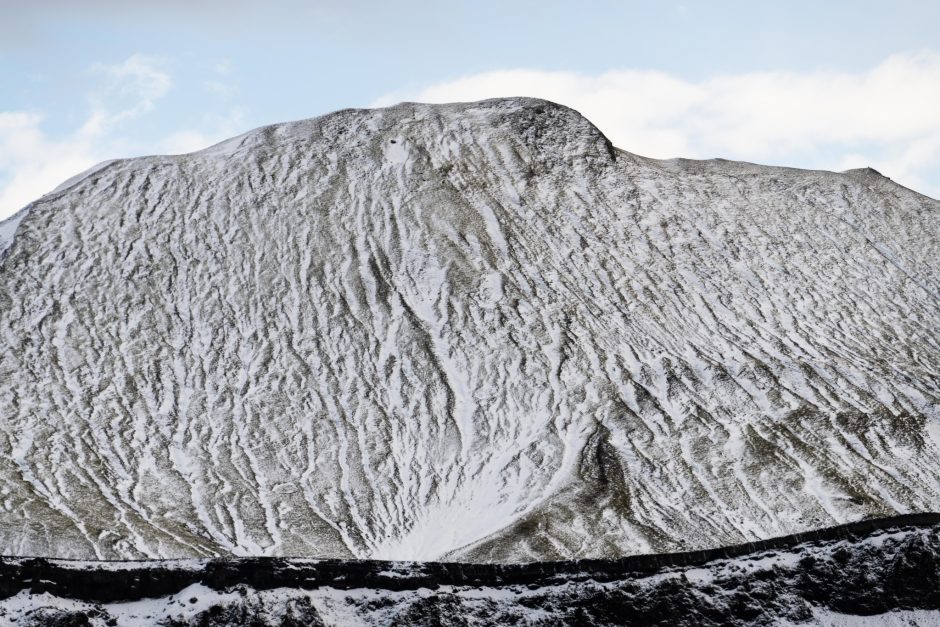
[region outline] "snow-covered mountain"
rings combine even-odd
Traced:
[[[579,113],[542,100],[507,99],[468,104],[342,111],[319,118],[262,128],[199,153],[112,161],[37,201],[0,230],[6,249],[0,258],[0,553],[92,558],[271,555],[503,561],[606,556],[717,546],[869,517],[940,508],[940,205],[870,170],[830,173],[721,161],[651,160],[616,149]]]

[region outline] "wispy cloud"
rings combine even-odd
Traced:
[[[695,158],[721,157],[806,167],[836,169],[869,165],[907,186],[940,198],[940,60],[940,53],[922,52],[894,55],[866,71],[855,73],[825,71],[799,72],[762,72],[717,76],[693,82],[664,72],[641,70],[612,71],[596,75],[519,69],[487,72],[417,89],[387,94],[372,104],[382,106],[403,100],[430,102],[472,101],[490,97],[520,95],[541,97],[569,105],[585,114],[620,147],[639,154],[662,158],[679,156]]]
[[[97,90],[88,95],[90,111],[87,117],[76,129],[62,137],[52,138],[43,131],[43,115],[36,112],[0,112],[0,219],[10,215],[75,174],[119,153],[112,133],[124,123],[145,114],[153,109],[157,101],[168,92],[172,85],[171,75],[161,68],[159,61],[142,55],[133,55],[119,64],[109,65],[99,64],[91,68],[93,74],[100,76],[102,80]]]
[[[59,136],[51,136],[43,130],[44,118],[41,112],[18,111],[0,112],[0,220],[12,214],[69,178],[103,160],[131,154],[190,152],[210,145],[242,130],[243,118],[237,107],[225,115],[206,115],[200,129],[180,129],[147,145],[131,145],[122,137],[128,125],[152,112],[171,90],[173,83],[172,75],[166,69],[164,60],[136,54],[117,64],[95,64],[90,73],[99,78],[97,89],[87,95],[89,106],[86,118],[71,131]]]
[[[95,132],[84,125],[69,137],[59,141],[50,139],[41,129],[43,117],[37,113],[17,112],[0,112],[0,220],[11,214],[73,175],[100,161],[95,145]]]
[[[154,152],[166,154],[181,154],[196,151],[233,136],[245,130],[246,123],[243,111],[236,107],[221,115],[210,114],[203,117],[201,129],[182,129],[174,132],[155,144]]]
[[[115,120],[129,119],[152,110],[156,102],[170,90],[172,83],[171,75],[161,67],[164,63],[161,59],[135,54],[121,63],[110,65],[98,64],[92,67],[93,72],[103,75],[107,80],[101,93],[94,96],[97,106],[106,110],[114,107],[115,103],[123,100],[126,106],[110,114]]]

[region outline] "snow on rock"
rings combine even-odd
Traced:
[[[9,560],[0,562],[0,622],[21,625],[385,625],[635,625],[639,626],[838,625],[940,625],[940,515],[890,519],[813,532],[804,538],[777,538],[758,546],[730,547],[711,552],[642,556],[617,560],[505,565],[296,560],[259,558],[168,562],[99,563],[93,573],[87,565],[55,560]]]
[[[17,228],[22,220],[28,212],[28,209],[23,209],[12,216],[0,222],[0,258],[13,242]]]
[[[254,555],[503,561],[610,556],[716,546],[878,515],[938,509],[940,479],[940,204],[875,174],[815,172],[721,161],[651,160],[614,149],[598,130],[574,111],[543,100],[506,99],[455,105],[402,104],[388,109],[342,111],[316,119],[265,127],[192,155],[116,160],[30,205],[17,226],[0,225],[6,251],[0,258],[0,553],[84,558],[120,558]]]

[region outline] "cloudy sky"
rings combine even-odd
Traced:
[[[581,110],[622,149],[653,157],[727,158],[834,171],[869,165],[907,186],[940,199],[940,3],[931,0],[788,2],[736,1],[450,1],[280,0],[268,1],[0,0],[0,219],[77,173],[106,158],[192,151],[262,124],[319,115],[339,108],[379,106],[404,100],[439,102],[517,95],[546,97]]]

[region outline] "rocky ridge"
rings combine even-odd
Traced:
[[[700,552],[638,556],[619,559],[513,565],[236,558],[158,562],[75,562],[40,559],[0,559],[0,619],[24,625],[233,625],[487,625],[520,624],[540,626],[581,624],[650,626],[833,625],[940,624],[940,514],[926,514],[868,521],[750,544]]]

